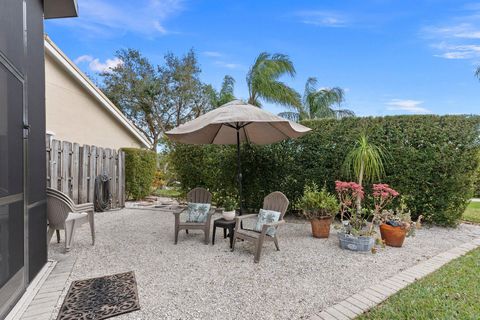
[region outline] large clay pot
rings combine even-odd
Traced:
[[[310,220],[311,224],[313,237],[318,238],[328,238],[330,233],[330,226],[332,222],[332,217],[328,216],[326,217],[321,217],[317,219],[314,219]]]
[[[389,246],[396,247],[402,247],[407,232],[406,228],[398,226],[393,226],[386,224],[381,224],[380,227],[380,231],[382,240],[384,240],[385,244]]]

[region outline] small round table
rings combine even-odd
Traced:
[[[230,239],[230,248],[232,248],[233,242],[233,237],[235,226],[235,219],[233,220],[227,220],[223,218],[219,218],[214,221],[213,228],[212,241],[212,245],[214,245],[215,240],[216,228],[219,227],[223,228],[224,234],[224,238],[228,237],[227,236],[227,228],[228,230],[228,236]]]

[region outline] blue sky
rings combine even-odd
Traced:
[[[416,114],[427,113],[446,114],[479,113],[480,83],[473,75],[476,66],[480,64],[480,2],[455,0],[417,0],[297,1],[171,0],[78,0],[80,18],[46,21],[46,32],[60,48],[86,72],[91,74],[118,63],[113,53],[120,48],[137,48],[155,64],[161,64],[165,53],[183,54],[193,47],[197,51],[202,70],[202,80],[218,88],[225,74],[232,75],[236,80],[236,97],[248,98],[245,76],[256,56],[263,51],[288,54],[296,66],[297,74],[294,79],[283,79],[301,93],[308,77],[317,76],[321,87],[339,86],[346,90],[346,106],[360,115]],[[265,105],[266,109],[276,113],[283,111],[283,106]]]

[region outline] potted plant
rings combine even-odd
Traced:
[[[318,238],[328,238],[329,236],[331,223],[334,217],[338,212],[339,206],[338,202],[334,195],[329,194],[325,187],[320,190],[318,190],[317,184],[314,183],[305,185],[303,196],[299,200],[298,205],[302,210],[303,216],[310,221],[312,230],[313,237]]]
[[[223,218],[226,220],[231,220],[235,219],[235,213],[236,215],[235,209],[237,208],[238,202],[237,198],[233,196],[227,195],[225,195],[221,200],[221,205],[222,205],[224,209],[222,213]]]
[[[375,184],[373,187],[373,192],[375,207],[374,219],[380,223],[379,227],[382,240],[386,245],[394,247],[400,247],[402,246],[406,236],[414,235],[415,229],[415,224],[411,219],[410,211],[407,210],[405,203],[402,199],[399,209],[396,211],[390,209],[385,211],[385,207],[391,202],[393,198],[397,197],[400,194],[385,184]]]
[[[373,236],[374,232],[372,228],[367,228],[367,222],[368,214],[366,210],[363,210],[361,204],[364,196],[363,185],[364,182],[380,179],[384,172],[383,160],[385,156],[383,149],[370,142],[366,134],[362,134],[351,151],[347,155],[343,167],[345,173],[349,176],[354,176],[358,182],[350,182],[336,181],[336,190],[341,202],[341,218],[343,226],[342,231],[338,234],[341,248],[357,251],[367,251],[372,250],[375,240]]]
[[[367,227],[366,210],[358,210],[358,199],[362,200],[364,197],[364,192],[362,186],[354,182],[350,182],[336,181],[336,189],[340,202],[340,217],[342,222],[342,226],[338,233],[339,242],[342,249],[346,249],[354,251],[371,251],[375,243],[374,233],[372,229]]]

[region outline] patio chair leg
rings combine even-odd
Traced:
[[[227,229],[225,228],[223,228],[224,239],[226,239],[227,235]]]
[[[57,229],[56,232],[57,243],[60,243],[60,230]]]
[[[254,258],[254,262],[257,263],[259,262],[263,245],[264,237],[262,236],[260,236],[257,241],[257,245]]]
[[[65,221],[65,252],[67,252],[70,250],[73,239],[75,227],[75,220]]]
[[[189,234],[189,232],[187,228],[186,230],[186,234]]]
[[[96,244],[95,243],[95,234],[94,219],[93,212],[89,212],[91,213],[88,213],[89,224],[90,226],[92,241],[92,245]]]
[[[209,231],[210,230],[206,229],[204,231],[204,241],[207,246],[209,243]]]
[[[55,229],[51,227],[48,227],[47,238],[47,244],[49,244],[54,233],[55,233]],[[56,230],[57,232],[58,234],[58,230]]]
[[[175,237],[174,244],[176,245],[178,241],[179,228],[177,226],[175,229]]]
[[[274,241],[275,246],[278,252],[279,251],[280,251],[279,245],[278,242],[278,237],[277,239],[276,234],[273,239]]]

